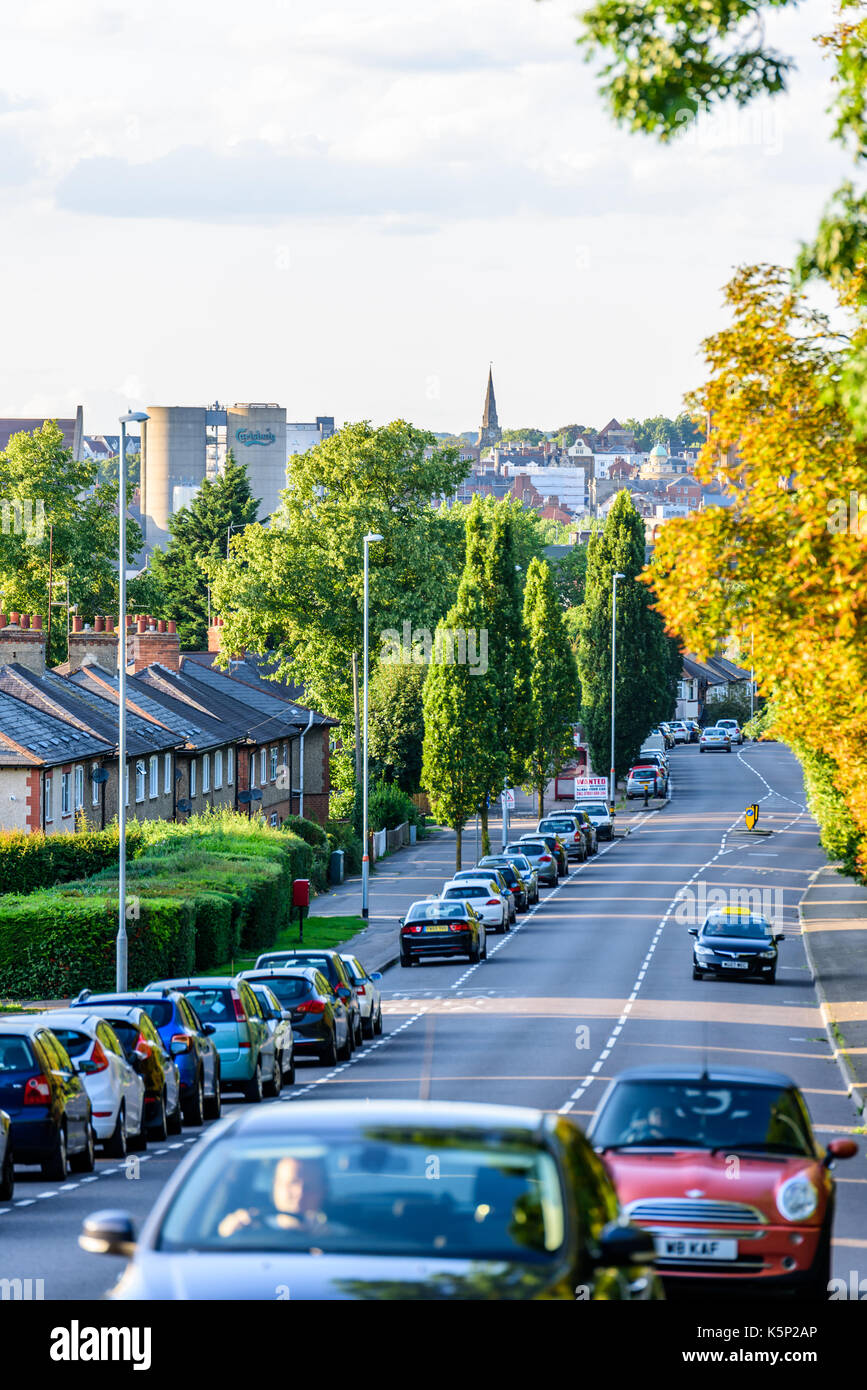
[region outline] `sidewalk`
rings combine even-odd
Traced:
[[[368,971],[385,971],[399,959],[398,921],[413,900],[437,894],[454,869],[456,838],[453,830],[438,828],[429,832],[426,839],[378,862],[369,879],[369,926],[340,945],[341,951],[357,955]],[[340,885],[317,896],[310,904],[309,916],[359,915],[361,910],[361,877],[353,876]],[[530,797],[522,797],[511,814],[510,825],[512,839],[535,829],[537,822],[535,806]],[[642,800],[618,811],[614,839],[625,838],[638,816],[646,811]],[[464,829],[461,842],[463,867],[471,867],[481,855],[480,842],[477,849],[476,828],[474,823]],[[499,852],[502,842],[502,820],[492,818],[488,824],[493,853]],[[661,809],[666,803],[662,798],[651,798],[648,809]]]
[[[832,865],[826,865],[814,874],[801,902],[800,915],[807,958],[815,978],[821,1008],[837,1057],[853,1099],[861,1111],[867,1103],[867,889],[848,876],[840,875]]]

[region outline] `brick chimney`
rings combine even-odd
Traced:
[[[216,617],[208,629],[208,647],[207,649],[209,653],[216,653],[221,651],[222,643],[222,630],[224,621],[221,617]]]
[[[150,616],[140,616],[128,634],[128,662],[135,674],[153,664],[158,663],[174,671],[178,671],[180,663],[180,643],[175,621],[157,620]]]
[[[68,652],[69,671],[73,672],[80,669],[86,658],[90,658],[106,671],[113,672],[117,669],[117,655],[118,635],[114,627],[114,619],[100,615],[95,617],[93,626],[85,625],[80,617],[73,617],[73,628],[69,635]]]
[[[9,615],[8,624],[5,614],[0,614],[0,664],[17,663],[40,677],[45,674],[46,633],[42,628],[42,618],[38,615],[21,614],[14,612]]]

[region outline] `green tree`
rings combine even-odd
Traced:
[[[574,755],[573,725],[579,720],[580,688],[575,659],[568,638],[550,566],[535,559],[531,564],[525,585],[523,616],[529,650],[532,740],[528,763],[529,779],[537,794],[539,818],[544,817],[544,796],[547,785]]]
[[[14,434],[0,458],[0,496],[5,510],[0,538],[0,598],[5,609],[49,616],[49,582],[52,604],[65,600],[67,581],[71,604],[88,620],[97,614],[117,612],[118,596],[117,569],[118,537],[117,485],[97,482],[97,464],[91,460],[75,460],[71,449],[64,447],[62,430],[52,420],[33,432]],[[54,606],[47,660],[53,666],[66,658],[66,616],[62,609]],[[127,550],[131,557],[142,547],[141,529],[130,519],[127,523]]]
[[[215,480],[206,479],[191,502],[173,515],[169,521],[170,540],[165,550],[156,549],[151,560],[152,580],[161,587],[164,612],[177,622],[182,648],[197,649],[207,644],[209,567],[224,560],[233,538],[256,520],[259,502],[252,497],[245,465],[239,464],[229,449],[222,471]]]
[[[503,443],[514,442],[526,442],[532,445],[538,445],[548,437],[545,431],[535,427],[528,427],[524,428],[502,429],[502,439]]]
[[[558,600],[563,608],[578,607],[584,602],[587,568],[588,548],[587,544],[575,543],[565,556],[560,557],[555,563],[553,572],[554,582]]]
[[[465,662],[434,660],[428,667],[423,691],[424,733],[422,780],[434,814],[456,832],[456,873],[461,867],[461,831],[479,807],[489,785],[492,752],[500,744],[499,711],[494,683]],[[457,601],[438,630],[437,641],[444,646],[448,641],[448,633],[480,631],[487,620],[487,606],[470,572],[463,576]]]
[[[651,606],[651,593],[637,580],[644,567],[644,526],[627,490],[620,491],[612,505],[603,531],[589,541],[585,602],[580,617],[577,660],[582,692],[582,716],[594,769],[607,769],[610,765],[612,580],[615,573],[624,574],[617,591],[617,644],[615,686],[615,770],[620,777],[637,754],[650,727],[671,712],[679,663],[659,616]]]
[[[427,667],[421,663],[380,661],[373,672],[369,688],[369,751],[373,776],[381,776],[386,782],[395,782],[405,792],[411,794],[420,788],[424,732],[423,690]]]
[[[573,446],[579,437],[592,436],[595,432],[592,427],[578,424],[559,427],[553,434],[561,448],[568,448]]]
[[[347,425],[304,455],[293,458],[289,484],[269,526],[251,525],[233,542],[230,560],[213,571],[212,601],[225,620],[226,645],[275,654],[281,674],[305,685],[310,701],[339,720],[344,731],[343,748],[332,764],[336,787],[349,787],[354,780],[351,731],[354,723],[353,656],[360,663],[363,640],[363,538],[368,531],[385,537],[370,547],[370,652],[375,656],[384,633],[400,638],[404,623],[433,630],[454,601],[461,570],[462,511],[432,506],[431,499],[453,494],[466,473],[455,449],[437,449],[434,436],[402,420],[378,428],[364,422]]]

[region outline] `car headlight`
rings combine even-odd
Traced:
[[[805,1175],[799,1175],[790,1179],[783,1184],[776,1195],[776,1202],[778,1209],[784,1218],[789,1221],[800,1221],[808,1219],[815,1212],[818,1201],[818,1195],[815,1187]]]
[[[760,952],[760,959],[774,959],[776,956],[776,950],[770,949]]]
[[[713,951],[707,948],[696,946],[696,955],[701,958],[709,958],[713,957],[714,953]]]

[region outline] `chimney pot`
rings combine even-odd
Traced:
[[[177,626],[175,620],[169,620],[167,626],[168,632],[173,634],[177,632]]]
[[[72,630],[75,632],[81,632],[83,629],[83,619],[79,616],[75,615],[73,619],[73,626]]]
[[[30,615],[24,614],[21,618],[21,623],[22,629],[30,629]]]
[[[163,620],[159,620],[157,625],[157,629],[159,633],[166,633],[166,622]]]
[[[134,618],[132,614],[127,614],[125,620],[127,629],[132,628],[134,623]]]
[[[7,619],[6,614],[0,613],[0,628],[4,628],[7,623]]]
[[[147,621],[146,617],[140,616],[137,621],[136,627],[139,633],[143,633],[146,631]]]
[[[94,630],[97,632],[103,632],[105,629],[105,619],[101,616],[96,616],[94,622]]]
[[[42,630],[42,619],[41,615],[32,615],[32,625],[33,629],[40,631]]]
[[[114,620],[110,617],[105,617],[105,630],[108,632],[114,632]]]
[[[17,626],[20,621],[20,615],[18,611],[12,611],[10,614],[10,623]]]

